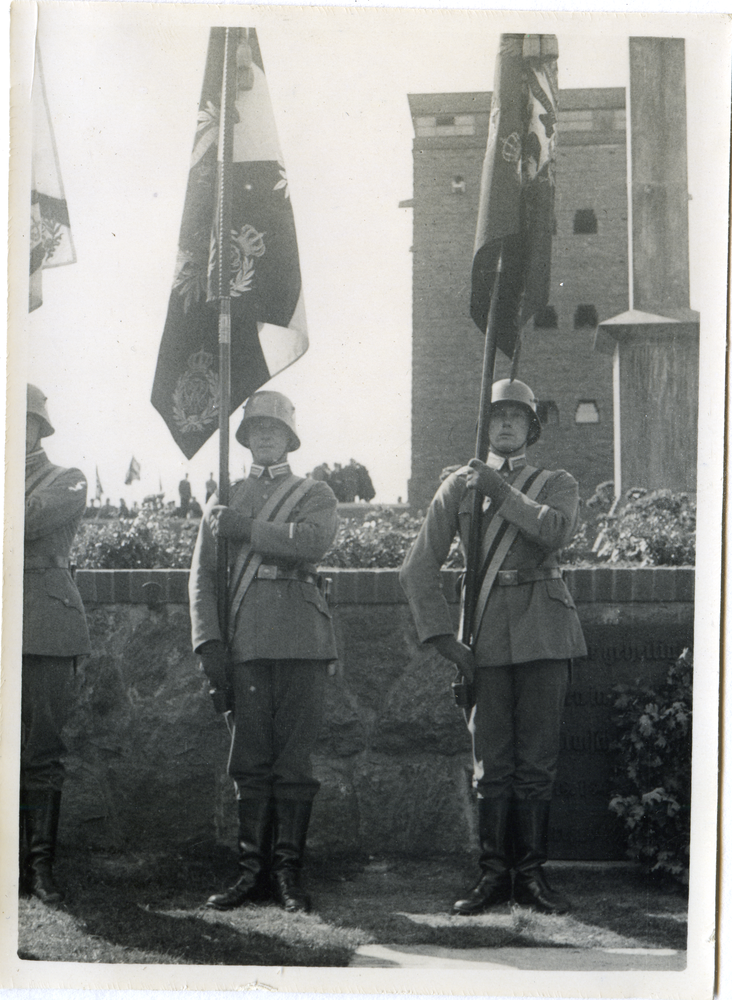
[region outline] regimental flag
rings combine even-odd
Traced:
[[[135,479],[139,481],[141,468],[140,464],[133,455],[128,470],[125,477],[125,485],[130,485]]]
[[[97,465],[96,470],[96,482],[95,497],[97,501],[101,502],[103,495],[103,489],[100,478]]]
[[[255,29],[238,29],[236,119],[233,132],[231,293],[231,412],[277,373],[299,359],[308,346],[294,218],[259,46]],[[211,34],[181,229],[175,274],[151,398],[187,459],[193,456],[217,428],[219,392],[218,353],[218,304],[215,298],[217,258],[216,204],[217,200],[217,163],[225,33],[225,28],[213,28]]]
[[[522,326],[549,301],[551,244],[554,227],[555,158],[557,112],[557,41],[554,35],[502,34],[497,62],[487,145],[483,167],[472,271],[471,316],[481,331],[485,332],[499,260],[501,270],[495,316],[498,347],[509,357],[513,355]]]
[[[32,123],[32,156],[30,244],[29,312],[42,305],[42,269],[74,263],[76,258],[70,230],[68,211],[59,169],[57,153],[46,95],[39,49],[36,45],[31,99]]]

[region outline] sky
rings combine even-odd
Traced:
[[[305,356],[266,385],[285,393],[295,402],[302,448],[291,460],[301,475],[320,463],[359,461],[368,467],[381,503],[406,499],[410,460],[411,313],[411,210],[397,207],[412,196],[412,131],[408,93],[492,90],[494,60],[500,31],[528,30],[558,33],[560,88],[625,86],[628,72],[628,35],[645,33],[643,20],[631,24],[619,16],[533,15],[530,23],[511,12],[261,8],[206,8],[165,5],[41,3],[37,27],[46,87],[77,255],[76,264],[43,272],[43,306],[27,315],[19,293],[11,327],[17,336],[13,368],[44,390],[57,434],[45,443],[51,460],[83,468],[93,492],[97,468],[105,495],[130,503],[163,486],[168,500],[178,499],[177,482],[188,472],[196,496],[203,500],[205,479],[218,468],[217,435],[190,461],[185,460],[149,399],[170,290],[210,24],[232,23],[256,26],[286,168],[298,236],[310,346]],[[716,128],[728,129],[724,101],[708,102],[704,94],[718,86],[720,39],[689,18],[665,20],[653,33],[686,35],[692,308],[708,307],[707,286],[719,297],[719,268],[710,275],[706,253],[711,229],[720,237],[719,188],[713,173]],[[18,25],[14,39],[20,75],[29,73],[33,31]],[[249,456],[232,440],[231,475],[236,479]],[[141,465],[142,480],[126,488],[123,478],[133,455]],[[18,121],[28,119],[23,86],[14,91]],[[11,265],[26,252],[25,235],[11,243]]]

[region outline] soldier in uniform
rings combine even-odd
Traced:
[[[180,516],[184,518],[187,516],[192,494],[192,489],[188,478],[188,474],[186,473],[183,479],[179,482],[180,508],[179,507]]]
[[[247,478],[232,485],[229,506],[221,506],[215,494],[206,505],[192,561],[189,586],[193,649],[217,694],[225,693],[233,709],[233,728],[228,771],[234,781],[238,804],[239,879],[229,889],[211,896],[206,905],[221,911],[259,900],[269,890],[287,911],[309,910],[310,901],[300,884],[300,872],[313,799],[320,785],[312,773],[311,756],[320,726],[327,666],[337,656],[330,609],[319,585],[316,566],[334,540],[337,526],[336,499],[328,484],[292,475],[287,454],[300,447],[292,403],[279,392],[265,391],[254,394],[247,402],[236,439],[251,451],[253,461]],[[228,541],[228,636],[221,632],[217,610],[216,539]]]
[[[52,871],[64,775],[62,731],[70,708],[70,694],[76,658],[91,652],[83,605],[69,567],[69,550],[85,510],[87,482],[79,469],[65,469],[52,464],[40,446],[41,439],[54,433],[46,408],[46,398],[36,386],[27,385],[26,474],[25,500],[20,805],[20,892],[30,892],[45,903],[59,903],[64,897],[54,882]]]
[[[435,495],[418,536],[401,569],[400,578],[411,607],[420,641],[432,643],[472,686],[472,708],[469,719],[474,761],[473,784],[477,794],[481,878],[453,907],[455,914],[472,915],[510,899],[543,912],[566,912],[570,903],[548,884],[541,866],[547,859],[549,809],[557,765],[561,720],[572,658],[587,654],[575,606],[562,578],[556,553],[569,542],[576,528],[579,502],[577,482],[564,470],[549,472],[528,466],[525,451],[542,433],[533,392],[522,381],[505,379],[493,383],[489,421],[489,452],[486,463],[475,459],[445,479]],[[467,545],[474,489],[483,494],[482,552],[472,649],[455,636],[439,573],[456,532]]]

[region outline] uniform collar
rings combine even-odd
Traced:
[[[250,467],[249,478],[260,478],[264,476],[274,479],[274,478],[290,474],[291,470],[288,462],[284,462],[275,465],[265,466],[254,464]]]
[[[47,458],[45,451],[41,448],[39,448],[34,451],[26,455],[26,471],[30,471],[40,466]]]
[[[510,456],[501,456],[490,449],[486,462],[489,468],[496,470],[501,470],[506,462],[510,471],[514,471],[525,466],[527,462],[525,453],[520,455]]]

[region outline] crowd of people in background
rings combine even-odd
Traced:
[[[375,496],[375,491],[369,473],[365,466],[351,459],[348,465],[342,467],[340,463],[334,463],[334,469],[330,469],[327,463],[316,466],[309,475],[313,479],[327,483],[340,503],[351,503],[357,499],[369,503]]]
[[[339,502],[344,503],[359,501],[369,502],[376,496],[370,475],[365,466],[351,459],[347,466],[335,462],[332,470],[327,463],[318,464],[308,476],[315,480],[325,482],[330,486]],[[188,472],[178,485],[180,502],[177,506],[174,501],[164,502],[165,492],[148,495],[143,499],[142,506],[152,506],[158,509],[165,509],[173,516],[190,519],[200,519],[203,515],[202,506],[193,494]],[[96,520],[133,519],[140,513],[141,507],[135,500],[129,507],[123,497],[119,499],[118,505],[113,505],[109,497],[91,498],[84,512],[84,518]],[[205,485],[205,503],[217,492],[218,486],[211,471]]]

